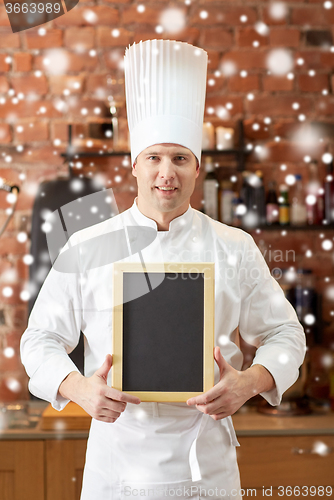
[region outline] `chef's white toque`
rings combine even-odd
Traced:
[[[132,164],[140,153],[149,146],[162,143],[170,143],[179,144],[191,150],[200,162],[206,85],[207,62],[208,56],[204,50],[183,42],[164,40],[149,40],[133,45],[126,50],[125,59],[125,80],[127,115],[130,134]]]

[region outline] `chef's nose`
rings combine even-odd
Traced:
[[[175,177],[175,166],[173,163],[172,159],[168,158],[164,157],[166,158],[163,158],[163,161],[161,161],[159,169],[159,177],[165,179],[165,180],[172,179]]]

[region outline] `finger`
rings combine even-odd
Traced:
[[[117,421],[117,420],[120,416],[120,414],[114,413],[107,413],[99,412],[101,413],[97,413],[94,417],[97,421],[98,420],[109,423],[113,423]]]
[[[117,412],[118,411],[113,411],[106,408],[105,409],[101,409],[97,414],[99,417],[110,418],[116,419],[120,417],[121,413]]]
[[[102,409],[105,409],[114,411],[120,413],[124,412],[126,408],[127,403],[118,401],[110,398],[106,397],[104,402],[101,404],[103,404]]]
[[[232,414],[224,410],[224,412],[219,413],[210,415],[210,417],[214,420],[220,420],[226,418]]]
[[[215,359],[220,358],[218,357],[222,354],[221,353],[219,346],[215,346],[214,351],[214,357]]]
[[[108,387],[105,394],[109,399],[112,399],[116,401],[119,401],[127,403],[137,404],[141,403],[141,400],[137,397],[118,390],[113,388]]]
[[[228,416],[232,414],[229,412],[223,407],[219,407],[212,411],[208,411],[206,407],[208,405],[196,405],[196,408],[203,413],[208,415],[215,420],[219,420]]]
[[[111,368],[112,364],[112,356],[109,354],[108,354],[105,359],[105,360],[99,369],[95,371],[95,375],[96,375],[106,380],[109,372]]]
[[[230,366],[222,355],[219,347],[217,345],[214,350],[214,358],[219,368],[220,372],[220,376],[221,378],[223,374],[226,369]]]
[[[116,408],[104,407],[106,408],[100,408],[100,410],[98,413],[108,416],[116,417],[118,418],[123,412]]]
[[[95,419],[96,420],[101,421],[107,423],[113,423],[117,421],[117,418],[106,417],[102,416],[98,416],[94,417]]]
[[[219,413],[225,410],[225,406],[224,406],[222,398],[217,398],[216,400],[209,404],[203,405],[196,405],[196,408],[205,413],[210,415],[214,414]]]
[[[216,384],[213,388],[206,392],[198,396],[196,396],[187,400],[187,404],[190,405],[208,404],[220,396],[220,390],[221,390],[218,384]]]
[[[95,412],[94,418],[97,417],[117,418],[121,416],[121,415],[124,411],[126,407],[126,403],[123,403],[112,400],[111,400],[107,398],[101,403],[95,407],[95,409],[94,414]]]

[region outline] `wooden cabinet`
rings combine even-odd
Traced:
[[[8,441],[0,441],[0,500],[44,500],[44,443],[41,439],[37,441],[12,440]]]
[[[80,500],[84,464],[87,441],[83,439],[52,439],[48,440],[0,440],[0,500]]]
[[[67,440],[50,440],[46,441],[46,498],[48,500],[79,500],[81,491],[83,471],[85,462],[86,444],[86,440],[65,439]]]
[[[238,438],[241,446],[237,449],[238,461],[240,470],[242,489],[256,489],[258,497],[264,498],[268,495],[272,498],[290,499],[298,497],[319,499],[334,498],[334,435],[301,435],[283,436],[244,436]],[[268,491],[266,496],[264,493],[264,489]],[[333,490],[330,495],[330,486]]]
[[[273,500],[290,500],[298,498],[302,500],[321,500],[334,499],[334,413],[295,417],[276,417],[259,414],[251,409],[232,415],[240,446],[237,450],[244,499],[256,497],[264,500],[268,497]],[[2,434],[0,441],[0,500],[80,500],[81,489],[86,450],[88,430],[44,430],[38,428],[24,432],[9,430]],[[332,486],[332,493],[328,496],[326,486]]]

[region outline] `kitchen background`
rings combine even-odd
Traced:
[[[318,219],[301,221],[297,227],[282,218],[287,205],[279,199],[281,220],[268,226],[262,219],[249,220],[247,228],[255,239],[274,274],[295,306],[306,329],[309,349],[302,389],[298,391],[299,396],[306,394],[315,404],[330,406],[330,379],[334,377],[334,292],[333,217],[328,210],[333,182],[331,176],[334,128],[334,4],[330,1],[189,0],[181,1],[81,1],[68,14],[35,28],[13,35],[2,0],[0,6],[0,176],[6,185],[19,187],[18,196],[0,189],[0,230],[15,210],[0,240],[0,402],[12,402],[29,398],[26,375],[19,359],[19,341],[27,322],[29,302],[47,272],[48,262],[36,253],[32,258],[31,233],[45,239],[47,210],[50,181],[71,179],[70,184],[73,197],[82,195],[82,179],[92,179],[93,189],[100,189],[100,184],[113,189],[119,212],[131,207],[137,191],[128,155],[100,156],[106,153],[128,151],[128,143],[124,97],[123,54],[129,44],[152,38],[176,39],[202,47],[209,55],[207,94],[205,110],[206,141],[201,171],[191,202],[194,208],[205,211],[203,185],[206,176],[205,165],[213,164],[219,185],[218,196],[227,191],[233,192],[232,223],[245,226],[243,194],[255,184],[267,193],[274,179],[276,194],[282,184],[287,186],[291,208],[296,190],[296,174],[302,175],[303,199],[308,195],[309,211],[325,202],[328,209]],[[250,364],[254,349],[244,344],[245,367]],[[29,286],[29,268],[34,265],[37,276]],[[35,218],[33,224],[32,209],[36,199]],[[90,156],[79,156],[84,152],[95,153]],[[241,174],[242,165],[249,175]],[[229,153],[224,148],[236,150]]]

